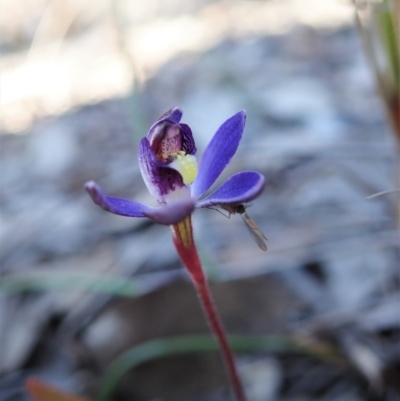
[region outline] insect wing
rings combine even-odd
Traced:
[[[244,213],[240,215],[242,217],[245,224],[253,238],[261,249],[264,251],[268,250],[267,249],[266,240],[267,239],[258,227],[254,221],[249,217],[247,213]]]

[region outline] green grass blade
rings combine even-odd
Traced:
[[[377,9],[376,11],[379,17],[379,23],[383,44],[385,48],[388,62],[390,66],[393,75],[395,88],[399,88],[400,81],[399,60],[399,51],[398,32],[397,32],[393,13],[387,7],[383,10]]]
[[[4,276],[0,278],[0,296],[24,292],[49,291],[80,291],[105,294],[126,297],[135,297],[141,295],[143,291],[130,279],[110,275],[67,271],[69,272],[51,271],[34,271]]]
[[[185,354],[194,354],[206,352],[215,352],[219,351],[219,347],[214,338],[210,335],[193,335],[171,338],[153,340],[136,346],[126,351],[118,357],[111,363],[102,380],[97,399],[100,401],[109,401],[116,386],[123,376],[130,370],[145,362],[147,362],[161,358]],[[334,351],[326,347],[320,347],[306,346],[297,341],[287,337],[269,336],[237,336],[229,336],[230,343],[233,350],[240,353],[257,352],[269,352],[300,351],[322,358],[327,358],[332,359],[337,357]]]

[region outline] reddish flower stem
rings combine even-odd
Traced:
[[[173,240],[180,258],[187,269],[194,285],[208,322],[213,333],[220,346],[222,354],[231,383],[234,394],[237,401],[247,401],[242,384],[239,377],[233,353],[230,347],[226,333],[213,300],[197,251],[193,238],[191,219],[191,215],[181,222],[171,227],[173,234]]]
[[[202,282],[197,282],[193,280],[193,282],[201,302],[211,328],[219,344],[232,385],[235,396],[238,401],[246,401],[246,398],[243,387],[238,374],[234,357],[227,338],[226,333],[217,311],[208,285],[206,279]]]

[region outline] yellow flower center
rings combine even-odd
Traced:
[[[196,177],[197,177],[198,171],[197,159],[194,155],[186,154],[183,150],[176,152],[170,154],[175,158],[169,165],[169,166],[177,171],[181,174],[184,184],[187,185],[192,184]]]

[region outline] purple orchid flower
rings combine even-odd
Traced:
[[[264,178],[260,173],[253,171],[243,171],[232,176],[209,196],[202,198],[217,179],[236,152],[244,130],[246,115],[244,111],[239,112],[223,123],[210,142],[198,166],[195,155],[196,148],[191,129],[188,125],[180,123],[182,113],[180,109],[173,108],[162,116],[150,129],[146,137],[141,140],[139,150],[139,164],[142,175],[148,189],[158,203],[156,207],[125,199],[106,196],[97,184],[92,181],[88,182],[85,187],[95,203],[111,213],[124,216],[142,218],[147,217],[158,223],[168,225],[176,224],[192,213],[195,208],[202,208],[220,204],[233,205],[249,202],[260,194],[264,186]]]
[[[171,226],[174,244],[181,259],[188,271],[198,294],[211,328],[220,346],[237,401],[246,401],[246,397],[238,374],[233,355],[224,329],[215,307],[194,241],[191,220],[191,215],[195,208],[201,208],[218,205],[226,210],[234,210],[236,206],[255,199],[264,188],[264,178],[260,173],[253,171],[243,171],[232,176],[211,194],[203,197],[217,179],[236,152],[244,130],[246,116],[244,111],[239,112],[223,123],[210,142],[198,166],[196,158],[196,147],[190,127],[180,122],[182,115],[181,109],[173,108],[162,116],[151,127],[146,137],[141,140],[139,148],[139,165],[145,184],[158,203],[155,207],[124,199],[106,196],[97,184],[91,181],[84,185],[94,202],[109,212],[127,217],[149,218],[158,223]]]

